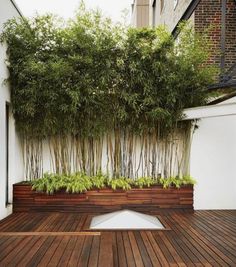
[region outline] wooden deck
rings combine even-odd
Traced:
[[[217,266],[236,266],[236,211],[195,211],[195,212],[171,210],[159,211],[158,213],[164,223],[171,230],[148,231],[142,231],[88,232],[86,228],[91,218],[90,214],[66,213],[15,213],[2,221],[0,221],[0,267],[17,266],[21,267],[28,266],[83,266],[99,266],[103,267],[116,266]]]

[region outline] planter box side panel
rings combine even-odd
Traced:
[[[158,209],[193,209],[193,186],[186,186],[179,189],[172,188],[168,189],[164,189],[160,186],[142,189],[133,189],[126,191],[118,190],[117,192],[110,189],[92,190],[82,194],[71,194],[61,191],[49,196],[45,193],[39,193],[32,191],[30,185],[25,185],[15,184],[13,187],[13,212],[22,212],[31,211],[40,212],[44,211],[51,212],[72,212],[91,213],[108,212],[123,209],[130,209],[138,211],[154,212]]]

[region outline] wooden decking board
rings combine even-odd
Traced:
[[[116,240],[118,255],[118,266],[122,267],[127,266],[127,262],[124,246],[122,234],[123,233],[119,232],[117,233],[116,234]]]
[[[136,266],[135,263],[134,257],[132,251],[132,249],[129,238],[128,233],[129,232],[125,231],[121,233],[123,234],[122,235],[124,244],[124,248],[127,261],[127,266],[130,267],[134,267]]]
[[[155,241],[155,240],[151,232],[148,232],[146,233],[151,245],[152,245],[154,251],[156,255],[156,256],[160,262],[161,266],[168,266],[168,263],[162,251],[158,245]]]
[[[235,252],[236,243],[233,239],[232,234],[231,232],[229,236],[229,234],[226,230],[222,230],[222,228],[218,227],[214,227],[214,225],[211,225],[211,222],[208,222],[202,219],[203,218],[198,218],[198,223],[194,225],[196,225],[200,230],[201,228],[200,232],[203,233],[201,234],[208,233],[209,238],[210,237],[220,244],[225,244],[230,252],[232,250],[233,255]],[[217,236],[215,233],[217,230]]]
[[[195,239],[197,239],[199,244],[203,244],[202,245],[206,251],[207,250],[211,249],[211,252],[214,256],[218,263],[224,266],[226,264],[230,264],[232,263],[230,259],[226,257],[225,257],[224,253],[223,253],[216,247],[206,238],[193,228],[189,223],[188,221],[187,224],[183,216],[181,217],[180,218],[177,214],[173,215],[173,218],[177,217],[177,219],[181,220],[181,223],[183,223],[187,229],[185,230],[187,231],[192,235],[193,235]]]
[[[20,240],[18,237],[13,237],[11,240],[10,238],[5,242],[4,243],[2,247],[1,245],[0,256],[0,262],[12,251],[15,247],[16,246],[19,244]]]
[[[214,256],[213,258],[210,251],[206,249],[206,248],[205,244],[201,242],[201,240],[191,235],[191,232],[187,231],[185,226],[181,224],[178,224],[178,221],[174,221],[176,220],[172,217],[172,228],[176,228],[176,230],[182,237],[182,239],[185,238],[184,241],[186,244],[198,258],[204,265],[208,262],[214,266],[220,266],[215,260]],[[206,259],[206,263],[205,261]]]
[[[34,236],[33,236],[29,243],[26,245],[25,246],[22,250],[13,250],[17,252],[16,253],[11,259],[11,263],[10,261],[11,264],[8,265],[12,266],[10,265],[17,266],[22,266],[18,263],[20,262],[26,258],[28,258],[29,250],[34,247],[37,242],[39,238]]]
[[[43,220],[44,221],[40,224],[37,224],[35,227],[35,231],[41,232],[39,231],[45,231],[45,230],[48,225],[51,225],[51,217],[54,216],[59,216],[56,214],[51,215],[47,213],[43,215],[42,214]]]
[[[166,236],[166,237],[168,241],[174,249],[172,250],[176,251],[177,254],[179,259],[182,259],[185,264],[190,267],[193,266],[195,265],[193,264],[199,264],[199,262],[197,258],[196,258],[194,254],[192,254],[178,236],[177,237],[173,235],[172,236],[171,230]]]
[[[21,218],[23,213],[17,213],[13,215],[14,214],[12,214],[0,221],[0,231],[4,230],[6,227],[9,228],[10,224],[14,223],[16,221],[20,218]],[[7,223],[7,224],[5,223],[6,221]]]
[[[235,223],[235,228],[231,221],[231,224],[224,220],[225,221],[220,220],[215,217],[211,218],[212,217],[206,217],[205,214],[207,213],[197,213],[196,216],[198,218],[205,222],[205,223],[209,224],[213,226],[213,229],[216,228],[220,230],[221,231],[227,232],[232,238],[232,239],[236,241],[236,237],[232,236],[232,232],[236,234],[236,220]]]
[[[63,236],[61,242],[55,251],[48,264],[48,266],[58,266],[62,257],[63,256],[67,246],[70,240],[70,237],[69,236],[65,236],[64,238]],[[43,258],[47,257],[46,256],[46,253],[45,256]]]
[[[78,222],[76,227],[76,231],[81,231],[82,228],[85,223],[87,216],[84,214],[82,214],[80,220]]]
[[[46,237],[46,239],[38,249],[36,253],[33,256],[29,262],[27,266],[29,266],[36,267],[42,259],[46,253],[48,249],[51,245],[55,239],[55,237],[49,236],[50,237]]]
[[[20,213],[15,215],[19,215],[14,218],[14,216],[10,217],[10,220],[8,224],[8,220],[6,224],[4,221],[0,228],[0,231],[5,231],[6,227],[9,231],[14,231],[14,229],[17,229],[18,230],[21,226],[16,222],[21,221],[22,224],[24,219],[24,218],[28,216],[27,214],[22,214],[22,216]]]
[[[200,267],[207,266],[236,266],[236,211],[199,211],[191,212],[183,210],[165,210],[166,211],[151,212],[161,218],[169,226],[170,230],[164,231],[111,231],[91,232],[83,230],[90,220],[92,214],[66,213],[22,213],[12,215],[0,222],[0,266],[6,267],[11,266],[27,267],[36,266],[64,266],[72,266],[107,267],[111,266],[118,267],[126,266],[130,267],[155,266],[196,266]]]
[[[75,214],[72,214],[68,213],[67,216],[68,216],[67,223],[65,226],[64,232],[65,231],[69,231],[67,232],[72,231],[73,231],[74,224],[76,221]]]
[[[192,261],[195,264],[205,265],[207,263],[207,259],[205,259],[201,252],[205,253],[205,251],[200,249],[199,248],[198,244],[196,243],[194,239],[190,238],[192,237],[188,235],[184,229],[179,226],[176,226],[176,224],[172,224],[172,228],[173,232],[171,230],[170,235],[173,237],[170,239],[174,241],[179,244],[177,245],[181,248],[182,248],[187,255]],[[166,215],[165,219],[168,220],[168,218]],[[177,235],[179,238],[178,240],[176,237]]]
[[[146,234],[146,231],[140,231],[140,233],[146,248],[148,254],[153,266],[159,266],[160,264],[160,263],[157,257],[156,256],[155,251],[154,251],[152,246]]]
[[[226,220],[224,221],[234,222],[235,224],[236,220],[236,211],[234,210],[227,210],[221,211],[215,210],[214,209],[213,214],[216,214],[216,218],[220,218]]]
[[[94,232],[96,231],[91,232],[85,231],[87,232],[0,232],[0,237],[10,236],[12,237],[21,236],[25,237],[30,236],[94,236],[101,235],[101,232]],[[5,247],[5,244],[4,245]]]
[[[152,266],[152,263],[147,251],[147,249],[140,234],[140,232],[136,231],[135,230],[134,235],[139,249],[141,256],[142,254],[142,259],[145,267],[148,266]]]
[[[199,216],[197,214],[199,226],[200,224],[202,228],[207,228],[213,233],[217,232],[219,234],[218,236],[222,238],[222,236],[227,240],[234,245],[236,245],[236,233],[230,229],[230,226],[228,226],[225,224],[219,223],[216,221],[211,220],[213,221],[207,219],[207,217]],[[232,235],[232,233],[235,234],[235,236]]]
[[[96,267],[98,263],[98,260],[100,248],[100,237],[98,236],[94,236],[93,239],[91,250],[90,256],[89,258],[88,267]]]
[[[27,248],[28,248],[27,257],[24,257],[18,260],[18,266],[30,266],[32,265],[28,265],[28,264],[37,252],[40,247],[44,244],[44,241],[48,238],[46,237],[36,237],[36,241],[33,246],[29,247],[28,245]]]
[[[128,234],[130,241],[132,249],[132,250],[134,257],[136,265],[137,266],[143,267],[144,266],[141,253],[140,252],[134,235],[134,234],[135,233],[130,231]]]
[[[224,241],[225,235],[221,236],[223,238],[219,238],[219,233],[217,230],[217,234],[209,231],[211,229],[207,228],[207,229],[200,225],[199,221],[195,221],[194,223],[191,223],[191,225],[198,233],[202,234],[207,241],[209,246],[210,244],[217,249],[214,250],[218,250],[218,254],[221,255],[222,255],[223,253],[224,257],[222,257],[227,263],[231,264],[236,265],[236,260],[234,263],[235,252],[236,250],[234,245],[233,249],[229,244]],[[227,249],[224,247],[227,246]],[[229,260],[230,258],[231,260],[231,261]]]
[[[113,235],[115,234],[108,232],[104,232],[101,236],[101,241],[99,255],[98,266],[102,266],[111,267],[113,266],[113,253],[112,249]]]
[[[118,252],[117,239],[115,234],[113,234],[112,237],[112,245],[113,261],[113,266],[115,266],[115,267],[119,265],[118,254]]]
[[[57,249],[61,243],[62,242],[62,238],[61,237],[57,237],[53,240],[55,241],[50,245],[52,246],[49,246],[47,251],[44,256],[41,260],[38,265],[38,267],[41,267],[48,266],[49,263],[54,256],[54,254]]]
[[[85,236],[81,236],[81,238],[77,238],[75,245],[75,246],[70,257],[70,259],[67,265],[67,266],[72,267],[73,267],[77,266],[82,250],[85,240]]]
[[[167,262],[168,262],[170,266],[177,266],[177,264],[170,252],[166,246],[164,242],[158,232],[153,232],[153,236],[154,236],[156,242],[161,249],[161,250],[163,253],[165,257]]]
[[[85,240],[81,254],[81,257],[80,255],[78,266],[81,267],[87,266],[89,261],[90,252],[92,244],[92,239],[93,241],[92,237],[85,236]]]
[[[25,238],[20,242],[19,243],[16,250],[13,248],[8,254],[1,262],[1,265],[4,266],[9,266],[10,264],[14,264],[15,259],[19,257],[20,256],[18,255],[23,256],[27,253],[26,245],[30,247],[31,246],[33,245],[35,241],[33,237],[31,236],[27,236],[29,237]]]
[[[81,218],[81,217],[80,215],[79,219],[77,215],[73,213],[72,216],[71,221],[72,219],[72,222],[70,226],[70,231],[75,232],[78,224],[80,222]]]
[[[167,236],[162,233],[164,232],[160,232],[159,234],[161,237],[166,246],[175,260],[177,262],[178,266],[182,267],[186,267],[186,265],[183,261],[181,257],[179,255],[177,251],[173,246],[169,240],[168,240]]]
[[[233,229],[232,224],[231,226],[224,222],[223,224],[222,221],[217,220],[213,220],[209,218],[208,219],[200,214],[196,214],[196,216],[198,219],[200,221],[209,226],[213,231],[215,230],[220,231],[220,233],[224,232],[225,233],[230,237],[230,239],[235,241],[236,243],[236,237],[232,236],[232,232],[236,234],[236,230]]]
[[[185,225],[183,219],[181,223],[182,224],[185,231],[196,241],[197,245],[200,245],[202,253],[206,258],[207,256],[208,261],[214,265],[212,266],[218,266],[225,265],[225,263],[218,255],[214,250],[211,250],[211,246],[210,248],[202,239],[203,239],[203,236],[199,235],[199,234],[192,231],[190,225]],[[179,218],[175,218],[173,215],[172,219],[173,218],[177,221],[182,220]]]

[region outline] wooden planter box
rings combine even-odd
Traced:
[[[85,193],[79,194],[80,193],[73,194],[67,193],[64,191],[57,192],[51,195],[47,195],[46,193],[40,193],[31,190],[31,186],[23,183],[13,184],[13,212],[25,212],[34,211],[40,212],[45,211],[50,212],[72,212],[91,213],[106,212],[124,209],[130,209],[138,211],[143,211],[150,212],[165,208],[172,209],[193,209],[193,186],[184,186],[179,189],[174,188],[164,189],[160,186],[154,186],[142,189],[136,188],[127,191],[119,190],[113,190],[108,188],[99,190],[91,190]]]

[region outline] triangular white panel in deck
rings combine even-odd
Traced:
[[[90,229],[100,229],[102,230],[107,229],[107,230],[111,229],[115,230],[116,229],[156,229],[164,229],[164,227],[158,219],[157,217],[148,215],[141,213],[129,210],[120,210],[122,211],[118,211],[107,214],[97,216],[93,217],[90,225]]]

